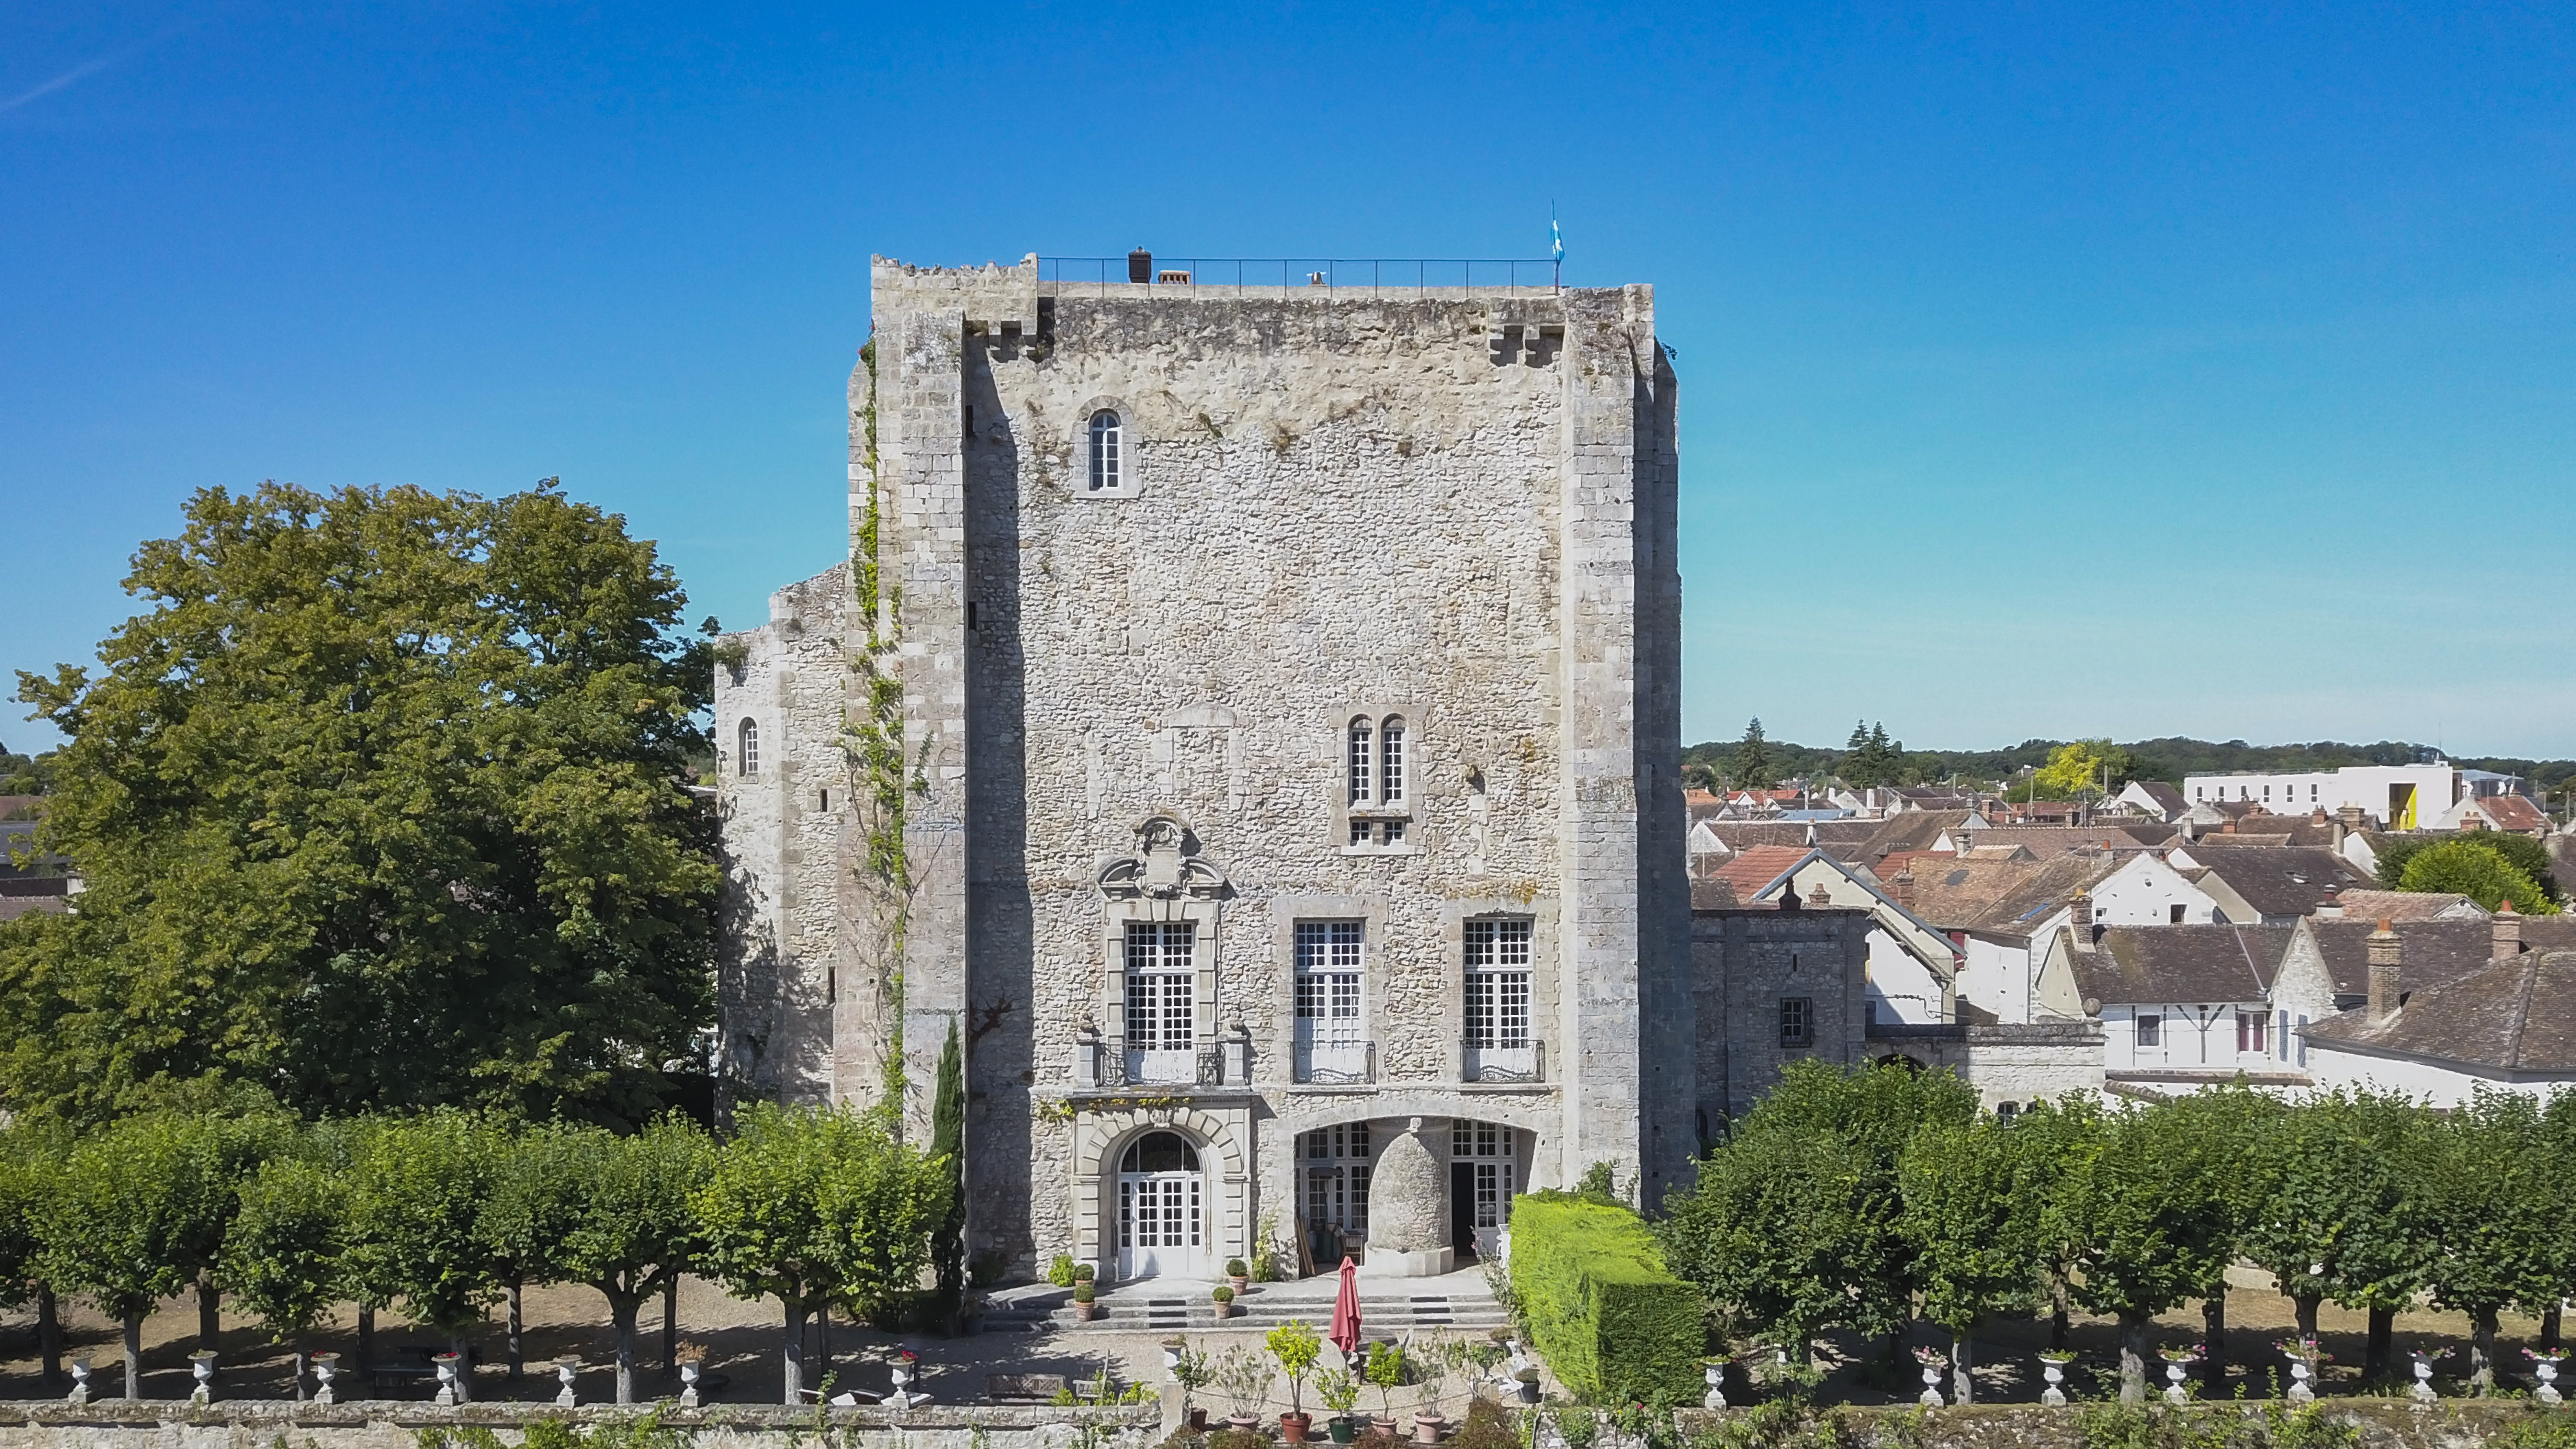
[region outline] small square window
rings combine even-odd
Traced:
[[[1779,1006],[1780,1041],[1782,1046],[1803,1048],[1811,1045],[1813,1033],[1813,998],[1803,997],[1783,997]]]
[[[2161,1014],[2140,1014],[2136,1020],[2136,1044],[2143,1047],[2155,1047],[2161,1045]]]
[[[1349,843],[1353,846],[1365,846],[1371,842],[1373,828],[1370,822],[1363,820],[1352,820],[1349,829]]]
[[[1406,835],[1406,821],[1387,821],[1382,823],[1380,835],[1381,843],[1390,846],[1400,845],[1404,843]]]
[[[2169,923],[2178,925],[2186,922],[2186,905],[2181,903],[2174,903],[2169,906]]]

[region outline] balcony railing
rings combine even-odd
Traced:
[[[1377,1051],[1375,1042],[1339,1040],[1318,1042],[1300,1038],[1293,1043],[1292,1080],[1299,1084],[1341,1085],[1374,1083],[1377,1076]]]
[[[1462,1078],[1466,1083],[1513,1084],[1537,1083],[1545,1080],[1545,1047],[1542,1039],[1525,1038],[1510,1044],[1487,1044],[1470,1041],[1464,1045]]]
[[[1039,257],[1039,291],[1046,295],[1095,296],[1129,295],[1198,298],[1282,298],[1333,293],[1425,297],[1440,291],[1482,292],[1510,296],[1546,296],[1559,290],[1560,268],[1553,258],[1446,259],[1308,258],[1150,258],[1145,282],[1132,281],[1130,257]]]
[[[1125,1082],[1131,1085],[1162,1084],[1199,1084],[1202,1080],[1201,1054],[1195,1049],[1159,1050],[1139,1050],[1130,1047],[1124,1054]]]

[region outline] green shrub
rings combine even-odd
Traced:
[[[1658,1246],[1640,1217],[1623,1207],[1565,1193],[1545,1192],[1519,1197],[1512,1208],[1510,1269],[1513,1291],[1538,1349],[1564,1384],[1590,1402],[1671,1403],[1696,1399],[1704,1341],[1704,1304],[1698,1290],[1667,1272]]]

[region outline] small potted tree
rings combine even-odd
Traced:
[[[1217,1284],[1211,1291],[1211,1297],[1215,1307],[1216,1316],[1221,1319],[1231,1317],[1236,1310],[1235,1302],[1236,1292],[1233,1288],[1225,1284]]]
[[[1396,1435],[1397,1423],[1391,1408],[1391,1391],[1407,1382],[1408,1368],[1406,1353],[1402,1345],[1389,1341],[1376,1341],[1368,1344],[1362,1377],[1379,1391],[1382,1412],[1370,1422],[1372,1432],[1388,1436]]]
[[[1193,1432],[1204,1433],[1206,1426],[1206,1408],[1194,1402],[1196,1394],[1213,1382],[1209,1357],[1204,1351],[1191,1347],[1186,1340],[1176,1338],[1165,1342],[1170,1372],[1182,1391],[1183,1416]]]
[[[1078,1321],[1088,1322],[1094,1320],[1097,1310],[1095,1285],[1090,1279],[1076,1282],[1073,1288],[1072,1301],[1074,1312]]]
[[[1441,1408],[1448,1382],[1460,1365],[1457,1340],[1437,1339],[1425,1343],[1415,1359],[1417,1380],[1422,1386],[1414,1419],[1414,1443],[1437,1444],[1447,1423]]]
[[[1224,1265],[1228,1283],[1235,1295],[1240,1295],[1246,1291],[1250,1282],[1250,1268],[1243,1258],[1232,1258]]]
[[[1336,1444],[1350,1444],[1356,1439],[1357,1421],[1352,1415],[1361,1391],[1361,1381],[1347,1369],[1339,1368],[1321,1373],[1317,1379],[1319,1397],[1333,1413],[1327,1424],[1330,1440]]]
[[[1270,1364],[1265,1357],[1247,1346],[1230,1349],[1218,1359],[1212,1376],[1227,1398],[1230,1410],[1228,1424],[1230,1428],[1255,1433],[1260,1429],[1259,1412],[1271,1378]]]
[[[1284,1440],[1289,1444],[1306,1443],[1312,1419],[1302,1409],[1302,1388],[1305,1378],[1313,1372],[1319,1359],[1322,1340],[1313,1327],[1302,1320],[1293,1319],[1271,1329],[1265,1337],[1265,1345],[1289,1380],[1291,1391],[1291,1408],[1280,1420]]]

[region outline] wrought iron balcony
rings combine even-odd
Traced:
[[[1295,1083],[1345,1085],[1374,1083],[1377,1078],[1377,1050],[1374,1041],[1332,1040],[1319,1042],[1301,1038],[1293,1043],[1292,1078]]]
[[[1545,1080],[1545,1044],[1534,1036],[1497,1043],[1469,1041],[1462,1048],[1462,1079],[1468,1083],[1491,1084],[1516,1084],[1537,1083]]]

